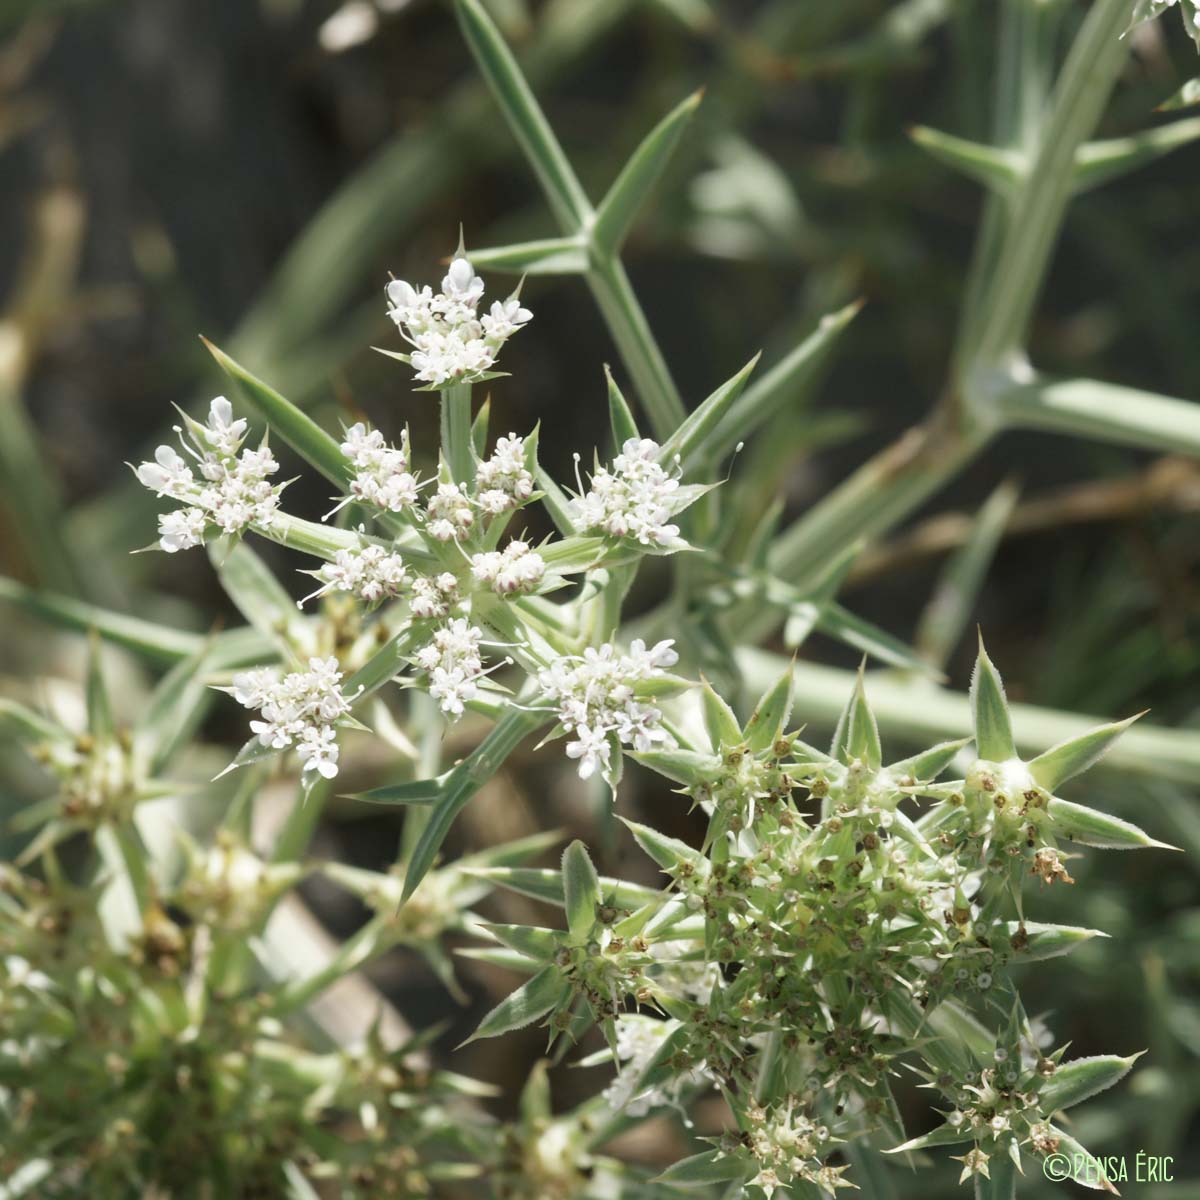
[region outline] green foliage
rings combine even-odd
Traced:
[[[1200,449],[1196,405],[1100,381],[1051,381],[1027,363],[1025,336],[1071,200],[1194,140],[1194,118],[1103,141],[1092,138],[1128,54],[1129,0],[1095,0],[1061,63],[1050,6],[1005,0],[993,141],[917,127],[914,142],[989,192],[945,389],[925,422],[789,520],[781,470],[743,470],[742,444],[766,463],[806,437],[803,399],[859,331],[848,291],[811,309],[830,313],[763,372],[757,355],[695,405],[685,405],[621,259],[657,193],[711,152],[710,194],[748,202],[772,259],[789,253],[778,212],[800,217],[784,173],[730,129],[706,129],[698,91],[652,123],[594,208],[502,28],[521,28],[522,7],[454,0],[460,33],[563,233],[451,257],[440,291],[391,280],[387,301],[420,402],[439,411],[437,448],[348,419],[337,432],[303,406],[314,383],[291,360],[308,332],[347,296],[332,228],[346,212],[379,213],[382,190],[360,180],[295,247],[267,303],[230,346],[279,370],[286,396],[208,343],[264,439],[219,398],[203,422],[183,412],[190,462],[165,445],[134,474],[162,503],[159,546],[172,554],[203,543],[239,628],[188,633],[153,592],[134,617],[91,602],[104,591],[62,523],[17,396],[21,371],[2,361],[7,505],[29,504],[26,555],[43,588],[0,578],[0,602],[87,640],[71,704],[39,686],[0,701],[0,736],[39,783],[15,814],[21,849],[0,874],[0,1195],[423,1196],[537,1200],[822,1197],[852,1186],[883,1200],[899,1193],[885,1152],[918,1169],[948,1157],[980,1198],[1036,1193],[1046,1156],[1064,1153],[1110,1190],[1085,1114],[1065,1131],[1060,1113],[1119,1086],[1141,1054],[1067,1056],[1025,1001],[1046,961],[1073,954],[1060,979],[1086,978],[1108,925],[1123,920],[1082,849],[1173,849],[1109,808],[1111,781],[1133,775],[1158,804],[1144,819],[1195,850],[1200,834],[1178,783],[1195,781],[1195,734],[1130,718],[1103,723],[1010,701],[981,640],[967,696],[932,682],[952,659],[1019,504],[1014,486],[995,491],[968,527],[910,646],[839,600],[867,544],[902,521],[1008,428],[1041,429],[1178,453]],[[634,387],[588,378],[565,357],[563,386],[606,405],[613,446],[564,487],[539,463],[539,433],[500,435],[491,396],[473,406],[510,337],[537,315],[539,276],[582,276]],[[508,992],[468,1014],[460,1051],[543,1026],[547,1052],[501,1117],[485,1110],[494,1089],[441,1066],[440,1025],[412,1032],[380,1002],[357,1038],[337,1023],[339,999],[391,952],[411,957],[462,1008],[485,981]],[[911,0],[840,45],[869,4],[800,15],[770,4],[756,38],[805,23],[803,54],[754,69],[870,79],[908,62],[943,23],[966,46],[977,13]],[[461,854],[463,828],[500,796],[525,757],[536,765],[536,818],[597,829],[586,841],[551,829]],[[385,871],[310,856],[313,831],[333,810],[401,824]],[[303,953],[300,885],[314,877],[353,896],[368,918],[335,948]],[[334,486],[337,507],[319,523],[285,511],[270,436]],[[1141,966],[1160,1025],[1200,1054],[1194,1013],[1171,997],[1164,956],[1195,941],[1174,928]],[[454,177],[449,151],[485,110],[471,91],[421,153],[400,145],[404,181]],[[613,19],[551,5],[528,57],[539,75]],[[851,674],[799,659],[819,631],[888,668]],[[535,281],[481,312],[479,266],[529,275]],[[304,555],[319,588],[297,605],[274,547]],[[558,1107],[552,1064],[611,1068]],[[658,6],[693,31],[716,28],[716,6],[666,0]],[[212,744],[203,735],[219,693],[251,711]],[[650,1162],[620,1137],[650,1119],[671,1132]],[[1152,1046],[1136,1097],[1153,1096],[1164,1046]],[[298,279],[322,294],[304,314],[287,295]],[[833,731],[828,753],[808,743],[805,722]],[[135,662],[166,670],[143,688]],[[1075,870],[1086,916],[1070,911]],[[557,867],[536,864],[566,841]]]

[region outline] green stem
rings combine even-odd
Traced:
[[[305,855],[326,803],[332,792],[332,783],[322,780],[306,792],[302,785],[297,785],[295,802],[279,831],[271,855],[271,861],[277,863],[298,861]]]
[[[997,412],[1006,426],[1054,431],[1170,453],[1185,453],[1200,457],[1200,404],[1099,381],[1081,380],[1040,380],[1034,383],[1014,385],[995,394],[993,401]]]
[[[968,349],[974,362],[991,365],[1017,353],[1050,259],[1075,182],[1075,152],[1095,128],[1128,54],[1128,42],[1120,37],[1130,20],[1129,0],[1095,0],[1071,48],[1056,85],[1050,114],[1042,128],[1025,183],[1014,199],[1006,231],[995,258],[995,273],[981,300],[978,342]]]
[[[455,482],[468,485],[474,482],[475,466],[471,441],[471,423],[472,419],[471,402],[472,389],[470,383],[453,385],[441,391],[441,438],[442,454]]]
[[[651,331],[622,263],[614,258],[595,264],[585,275],[623,361],[630,373],[655,435],[661,441],[665,441],[685,419],[686,411],[663,355]]]

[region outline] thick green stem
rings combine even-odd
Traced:
[[[468,485],[474,482],[475,468],[471,442],[471,398],[472,390],[470,384],[457,384],[447,388],[440,393],[441,407],[441,440],[442,454],[455,482]]]
[[[1128,53],[1128,43],[1120,37],[1130,20],[1129,0],[1096,0],[1073,44],[1057,82],[1048,118],[1038,136],[1037,147],[1027,178],[1014,199],[1005,234],[994,259],[995,272],[981,299],[977,342],[965,348],[974,361],[990,367],[1018,352],[1075,184],[1075,152],[1095,128]]]
[[[1200,456],[1200,404],[1097,381],[1083,380],[1045,380],[1013,386],[997,393],[993,401],[998,416],[1006,426],[1047,430],[1165,452]]]

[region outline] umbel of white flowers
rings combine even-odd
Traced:
[[[414,369],[418,379],[435,389],[482,380],[492,370],[501,347],[514,333],[532,318],[532,313],[521,305],[516,291],[505,300],[493,302],[488,312],[481,317],[477,312],[483,296],[483,283],[461,251],[453,260],[436,295],[428,285],[418,289],[403,280],[392,280],[387,287],[388,313],[407,342],[414,348],[404,358]]]
[[[567,756],[579,760],[579,777],[587,779],[599,769],[605,775],[611,766],[614,741],[643,753],[657,747],[674,747],[674,738],[661,726],[662,713],[649,698],[639,695],[638,685],[654,679],[679,660],[671,640],[665,640],[648,649],[641,639],[634,640],[624,655],[611,644],[585,650],[582,656],[561,655],[537,676],[545,696],[555,704],[559,723],[573,738],[566,747]]]
[[[342,675],[336,658],[309,658],[307,671],[291,672],[281,677],[273,668],[261,668],[236,675],[229,691],[241,705],[260,711],[261,719],[251,721],[251,728],[263,746],[278,750],[294,747],[303,764],[304,773],[316,772],[325,778],[336,777],[339,751],[335,728],[339,720],[349,715],[351,703],[342,690]]]
[[[154,462],[144,462],[134,470],[139,481],[149,489],[182,503],[186,506],[159,516],[159,547],[170,553],[202,544],[209,529],[214,526],[228,534],[239,534],[251,525],[269,526],[274,519],[282,486],[272,486],[267,480],[279,467],[265,440],[258,450],[241,450],[247,427],[245,419],[234,420],[230,403],[223,395],[212,400],[206,425],[185,416],[187,440],[181,427],[176,426],[184,451],[195,460],[196,477],[192,465],[169,444],[157,447]]]

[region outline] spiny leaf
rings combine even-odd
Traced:
[[[705,445],[741,395],[750,376],[756,368],[761,355],[756,353],[736,374],[723,383],[694,410],[663,445],[659,453],[659,463],[670,464],[678,456],[685,471],[707,458]]]
[[[472,423],[471,430],[471,447],[476,458],[482,460],[486,454],[489,432],[491,405],[490,395],[485,397]]]
[[[715,778],[720,773],[721,763],[717,756],[681,749],[630,752],[630,757],[655,772],[675,782],[687,785],[699,784]]]
[[[578,235],[568,237],[544,239],[498,247],[473,250],[469,256],[474,267],[525,275],[571,275],[584,273],[588,266],[586,245]]]
[[[514,707],[507,710],[477,748],[447,776],[444,790],[434,807],[408,862],[404,890],[405,900],[411,895],[431,866],[457,815],[481,786],[494,775],[508,756],[524,738],[535,731],[544,721],[543,713]]]
[[[696,850],[679,840],[660,833],[656,830],[623,817],[617,817],[628,827],[643,850],[663,868],[669,870],[684,862],[689,862],[694,866],[699,866],[703,861],[702,855]]]
[[[640,434],[631,410],[613,376],[607,363],[604,368],[606,377],[609,412],[614,446],[619,452],[625,441],[639,438]]]
[[[675,1163],[657,1177],[655,1182],[680,1187],[705,1186],[714,1183],[744,1180],[753,1173],[750,1163],[737,1156],[727,1155],[718,1150],[710,1150],[683,1159]]]
[[[1200,118],[1192,117],[1124,137],[1095,141],[1080,146],[1076,153],[1075,168],[1075,186],[1077,191],[1085,191],[1120,177],[1154,161],[1200,137]]]
[[[818,607],[814,626],[823,633],[872,657],[881,663],[941,678],[940,673],[932,668],[913,648],[876,625],[851,612],[836,602],[828,601]]]
[[[583,842],[575,839],[564,851],[562,864],[564,896],[568,925],[573,941],[582,942],[591,934],[596,922],[596,912],[601,896],[599,878]]]
[[[735,402],[704,445],[704,453],[710,463],[718,462],[738,444],[785,407],[797,404],[816,379],[838,338],[862,308],[862,302],[856,302],[821,318],[815,331],[748,387]]]
[[[443,794],[446,784],[445,778],[428,778],[395,785],[388,785],[347,797],[369,803],[388,805],[431,804]]]
[[[988,188],[1003,194],[1009,192],[1021,179],[1027,167],[1026,159],[1017,152],[974,142],[924,126],[915,126],[908,131],[913,142],[942,162]]]
[[[957,1126],[944,1124],[927,1133],[911,1139],[898,1146],[885,1149],[883,1153],[896,1154],[934,1147],[956,1144],[974,1139],[975,1134],[966,1122]]]
[[[557,967],[550,965],[543,968],[521,987],[503,1000],[484,1017],[475,1031],[465,1044],[479,1039],[493,1037],[525,1027],[544,1016],[567,1000],[571,993],[571,987],[562,977]]]
[[[505,945],[530,958],[545,962],[553,957],[560,944],[562,935],[556,930],[538,927],[508,924],[480,923],[479,928]]]
[[[236,383],[242,396],[267,424],[272,431],[277,433],[303,458],[340,488],[347,487],[353,475],[353,469],[336,440],[306,414],[248,371],[227,354],[205,339],[201,339],[219,364]]]
[[[779,740],[791,714],[794,697],[794,664],[790,663],[775,683],[760,699],[743,732],[743,737],[752,752],[759,752],[769,749]]]
[[[409,626],[402,629],[374,652],[371,656],[343,685],[343,693],[348,699],[361,700],[394,678],[397,673],[407,665],[408,658],[420,639],[420,633]]]
[[[709,682],[701,677],[701,697],[706,728],[711,744],[716,751],[723,746],[736,746],[742,738],[741,728],[734,712],[722,697],[714,690]]]
[[[1094,938],[1106,938],[1110,935],[1100,931],[1086,928],[1061,925],[1011,921],[1006,923],[1009,943],[1017,961],[1039,961],[1064,955]]]
[[[952,741],[942,742],[916,755],[889,765],[888,772],[897,778],[908,776],[920,781],[930,781],[937,778],[951,763],[958,752],[971,742],[971,738],[967,737]]]
[[[534,1122],[548,1123],[552,1116],[551,1094],[548,1073],[549,1063],[543,1059],[534,1064],[527,1081],[521,1092],[519,1103],[519,1110],[523,1121],[532,1127]]]
[[[860,667],[853,690],[839,721],[831,748],[831,755],[847,765],[857,760],[864,762],[871,770],[878,770],[882,763],[882,752],[877,723],[866,697],[864,670]]]
[[[697,91],[688,97],[662,119],[648,135],[630,158],[597,209],[591,232],[592,243],[601,255],[612,256],[618,252],[638,211],[660,177],[701,100],[703,92]]]
[[[1121,721],[1099,726],[1079,736],[1060,743],[1027,763],[1031,775],[1040,786],[1052,792],[1063,783],[1086,770],[1101,758],[1118,737],[1145,713],[1141,713]]]
[[[994,762],[1004,762],[1016,757],[1010,718],[1002,681],[999,674],[988,656],[980,637],[978,654],[971,683],[970,694],[977,750],[981,759]]]
[[[1057,1066],[1054,1075],[1049,1078],[1038,1093],[1041,1111],[1048,1114],[1071,1107],[1113,1086],[1128,1073],[1141,1055],[1140,1053],[1124,1057],[1113,1055],[1101,1055],[1077,1059]]]
[[[1131,823],[1091,808],[1054,797],[1049,802],[1047,810],[1052,820],[1049,830],[1057,838],[1091,847],[1115,849],[1156,848],[1174,850],[1178,848],[1156,840]]]

